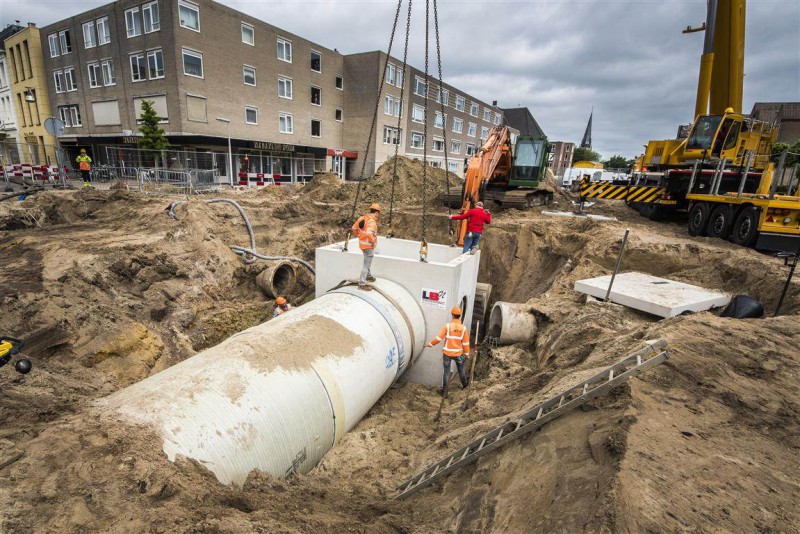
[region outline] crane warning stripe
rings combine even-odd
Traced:
[[[582,197],[589,198],[603,198],[615,200],[623,200],[639,202],[651,202],[655,200],[665,192],[665,188],[654,186],[638,186],[616,185],[600,182],[585,185],[581,187],[580,193]]]

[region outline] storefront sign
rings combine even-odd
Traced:
[[[287,152],[295,152],[295,146],[293,145],[268,142],[252,141],[252,149],[272,151]]]
[[[139,138],[135,136],[127,136],[123,137],[123,143],[126,144],[138,144],[138,140]]]

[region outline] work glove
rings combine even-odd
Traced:
[[[448,219],[453,220],[453,217],[455,216],[451,215],[448,215]]]

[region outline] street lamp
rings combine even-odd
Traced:
[[[234,185],[234,175],[232,153],[231,143],[230,126],[231,120],[227,118],[221,117],[216,117],[216,120],[226,123],[227,127],[228,147],[228,158],[229,180],[229,185],[232,186]]]

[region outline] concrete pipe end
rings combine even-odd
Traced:
[[[256,285],[267,295],[274,298],[280,296],[284,296],[290,293],[294,289],[297,279],[297,274],[295,266],[291,263],[287,262],[276,262],[265,269],[256,276]]]
[[[532,341],[537,332],[538,328],[535,316],[532,312],[531,307],[525,304],[502,302],[496,302],[490,313],[488,336],[494,339],[499,345],[507,345],[515,343]]]

